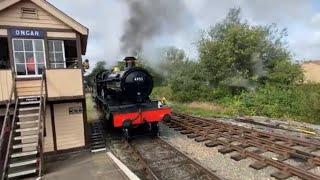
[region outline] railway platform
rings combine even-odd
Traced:
[[[126,172],[126,167],[120,166],[118,160],[113,157],[109,155],[111,153],[102,152],[96,153],[84,152],[79,153],[66,155],[59,157],[52,158],[47,160],[45,174],[41,179],[48,180],[60,180],[69,179],[86,180],[90,179],[99,180],[124,180],[135,179],[137,178],[128,176],[127,170]],[[132,173],[133,177],[135,175]]]

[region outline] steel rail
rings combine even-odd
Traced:
[[[320,176],[314,174],[306,171],[306,170],[290,165],[281,161],[275,160],[271,158],[268,158],[258,153],[249,151],[239,145],[235,145],[231,144],[232,141],[229,142],[218,139],[220,136],[224,137],[227,139],[231,137],[232,136],[222,136],[224,134],[220,133],[217,137],[211,137],[210,134],[210,129],[188,122],[184,121],[180,121],[175,118],[171,121],[171,122],[181,127],[186,130],[189,130],[196,134],[198,134],[207,139],[212,141],[213,142],[217,142],[222,145],[226,147],[236,151],[245,157],[250,157],[267,164],[277,168],[292,175],[294,175],[304,179],[320,179]],[[260,144],[260,143],[257,144],[253,143],[248,144],[248,139],[242,139],[242,141],[240,137],[240,141],[244,146],[248,145],[253,146],[258,148],[265,147],[263,148],[268,147],[267,151],[275,150],[273,151],[277,150],[275,148],[271,148],[264,144]]]
[[[202,169],[200,170],[205,172],[204,173],[208,174],[210,177],[210,179],[215,180],[221,180],[222,178],[215,174],[210,170],[204,167],[198,162],[188,156],[184,153],[177,149],[167,142],[161,139],[156,139],[156,140],[159,145],[164,144],[171,148],[174,152],[175,151],[182,156],[184,156],[188,161],[197,166],[197,168]]]
[[[231,142],[235,141],[237,142],[241,142],[248,145],[256,147],[259,147],[267,151],[270,151],[279,154],[283,156],[283,158],[287,159],[291,157],[294,158],[298,158],[305,161],[309,163],[309,164],[320,165],[318,156],[291,148],[290,147],[274,143],[272,141],[268,141],[260,138],[258,138],[255,136],[251,136],[244,134],[238,133],[233,133],[232,130],[226,131],[223,128],[219,127],[215,127],[210,129],[209,134],[213,134],[211,129],[215,129],[217,130],[213,133],[219,135],[219,137],[223,137],[230,140]],[[236,137],[232,135],[237,135],[240,137]],[[195,124],[191,123],[190,126],[194,125]],[[225,133],[231,133],[229,134],[223,134]],[[180,122],[182,121],[176,120]]]
[[[144,169],[148,175],[150,175],[153,180],[159,180],[159,179],[152,170],[147,163],[140,152],[137,150],[136,149],[132,144],[126,141],[125,141],[127,145],[138,157],[139,158],[139,162],[141,163],[144,168]]]
[[[146,175],[146,179],[160,180],[164,178],[162,174],[166,174],[166,171],[171,170],[167,168],[172,164],[166,160],[170,160],[172,157],[180,157],[178,161],[172,162],[180,168],[183,165],[187,165],[188,168],[190,164],[195,169],[195,173],[186,175],[186,176],[194,178],[199,178],[199,176],[205,179],[220,180],[224,179],[217,175],[212,171],[202,166],[201,164],[187,156],[187,155],[177,149],[173,146],[162,139],[158,138],[151,141],[148,137],[148,141],[137,141],[133,140],[129,142],[122,139],[118,139],[122,145],[123,144],[124,150],[128,151],[132,156],[137,158],[138,162],[141,166],[143,171],[140,171]],[[161,156],[161,159],[157,159],[156,157],[150,159],[146,158],[150,156],[148,155],[149,149],[154,149],[154,147],[160,147],[161,151],[171,154],[170,156],[166,157]],[[151,165],[155,162],[159,163],[165,168],[163,169],[153,165],[151,168]],[[112,134],[110,133],[111,140],[112,142]],[[139,149],[142,145],[144,149]],[[187,172],[191,173],[188,170]],[[109,150],[113,151],[112,149]]]
[[[272,134],[266,132],[255,130],[254,131],[259,133],[260,135],[272,137],[279,140],[290,141],[293,143],[295,143],[297,145],[307,146],[314,147],[320,147],[320,142],[316,143],[316,142],[307,141],[295,138],[290,137],[290,138],[274,132]],[[229,124],[221,122],[213,121],[214,120],[218,120],[216,119],[211,120],[207,119],[198,117],[195,117],[183,114],[175,114],[176,116],[186,118],[192,118],[197,120],[197,121],[201,120],[199,121],[205,122],[219,124],[230,127],[240,128],[241,129],[246,130],[246,132],[252,132],[252,129],[250,129],[243,127],[231,124]]]
[[[219,180],[223,179],[221,178],[208,169],[207,169],[201,165],[197,162],[193,160],[189,157],[180,151],[178,150],[168,143],[161,139],[156,139],[152,142],[155,142],[157,145],[169,150],[175,153],[179,156],[183,157],[184,159],[185,160],[181,161],[182,164],[186,164],[188,163],[194,165],[198,170],[200,172],[203,174],[207,175],[208,178],[214,180]],[[159,179],[154,171],[149,167],[148,163],[141,152],[139,152],[132,143],[128,143],[128,144],[133,152],[138,156],[141,161],[140,162],[142,163],[144,167],[147,167],[147,172],[149,172],[154,178],[158,180]]]
[[[203,123],[207,123],[207,126],[215,126],[214,128],[218,129],[219,132],[225,132],[226,129],[230,134],[237,135],[238,135],[243,138],[229,137],[234,139],[234,141],[238,141],[244,139],[242,138],[249,140],[247,141],[254,140],[251,143],[257,144],[256,141],[259,141],[259,145],[263,147],[266,146],[264,149],[280,154],[280,153],[284,156],[285,156],[302,159],[303,160],[309,160],[308,163],[313,163],[317,165],[320,165],[320,157],[316,155],[306,152],[300,150],[294,149],[290,147],[291,142],[289,142],[289,145],[282,144],[278,144],[273,141],[268,139],[264,139],[260,137],[259,136],[260,131],[258,132],[254,130],[250,129],[250,132],[249,130],[242,127],[238,127],[223,125],[225,126],[220,126],[221,124],[220,123],[216,124],[216,122],[210,121],[206,121]],[[313,150],[315,150],[319,147],[313,147],[312,151]],[[193,119],[192,119],[193,122],[198,121]],[[264,145],[267,144],[268,146]]]

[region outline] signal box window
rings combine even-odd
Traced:
[[[64,41],[60,40],[50,40],[48,41],[49,45],[49,51],[50,67],[53,68],[66,68],[65,54]]]
[[[0,70],[3,69],[10,69],[9,50],[8,41],[8,40],[9,39],[0,37]]]
[[[45,59],[44,46],[44,42],[43,40],[33,39],[13,39],[14,60],[16,72],[18,76],[34,76],[41,75],[45,67]]]

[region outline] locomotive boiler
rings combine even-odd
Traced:
[[[170,119],[171,115],[171,109],[167,107],[163,107],[158,101],[154,101],[150,99],[150,95],[153,89],[153,81],[152,77],[147,70],[135,66],[136,62],[136,58],[132,57],[127,57],[124,59],[125,63],[125,69],[121,72],[119,68],[115,68],[111,71],[107,70],[98,74],[95,79],[94,96],[97,106],[103,111],[109,126],[116,128],[122,128],[126,138],[130,139],[132,135],[132,130],[142,125],[146,126],[149,131],[154,135],[157,135],[159,130],[158,126],[158,122]]]

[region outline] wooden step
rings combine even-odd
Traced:
[[[28,102],[21,102],[18,104],[23,105],[27,105],[38,104],[41,102],[39,101],[32,101]]]
[[[15,153],[11,154],[11,158],[23,157],[26,156],[35,155],[39,152],[37,151],[29,151],[25,152]]]
[[[28,108],[19,108],[19,111],[22,112],[29,111],[38,110],[41,108],[37,107],[32,107]]]
[[[25,125],[34,124],[38,124],[39,121],[37,120],[33,120],[31,121],[27,121],[17,122],[17,125]]]
[[[35,168],[30,168],[32,169],[23,170],[25,171],[20,171],[12,173],[10,173],[8,174],[8,178],[16,178],[22,176],[33,174],[37,172],[37,169]]]
[[[38,117],[39,115],[39,113],[31,113],[29,114],[24,114],[18,115],[18,118],[22,118],[31,117]]]
[[[23,148],[30,147],[35,147],[39,144],[37,143],[23,143],[25,144],[21,144],[13,145],[12,148],[15,149]]]
[[[17,99],[21,99],[19,100],[24,99],[31,99],[40,98],[40,96],[21,96]]]
[[[24,136],[20,136],[14,137],[14,140],[22,140],[33,139],[37,139],[38,137],[38,135],[26,135]]]
[[[38,129],[38,127],[33,127],[35,128],[26,128],[16,129],[15,132],[24,132],[33,131],[37,131]]]
[[[9,166],[10,168],[24,166],[33,164],[37,163],[37,159],[30,159],[32,160],[27,160],[13,163],[12,162]]]

